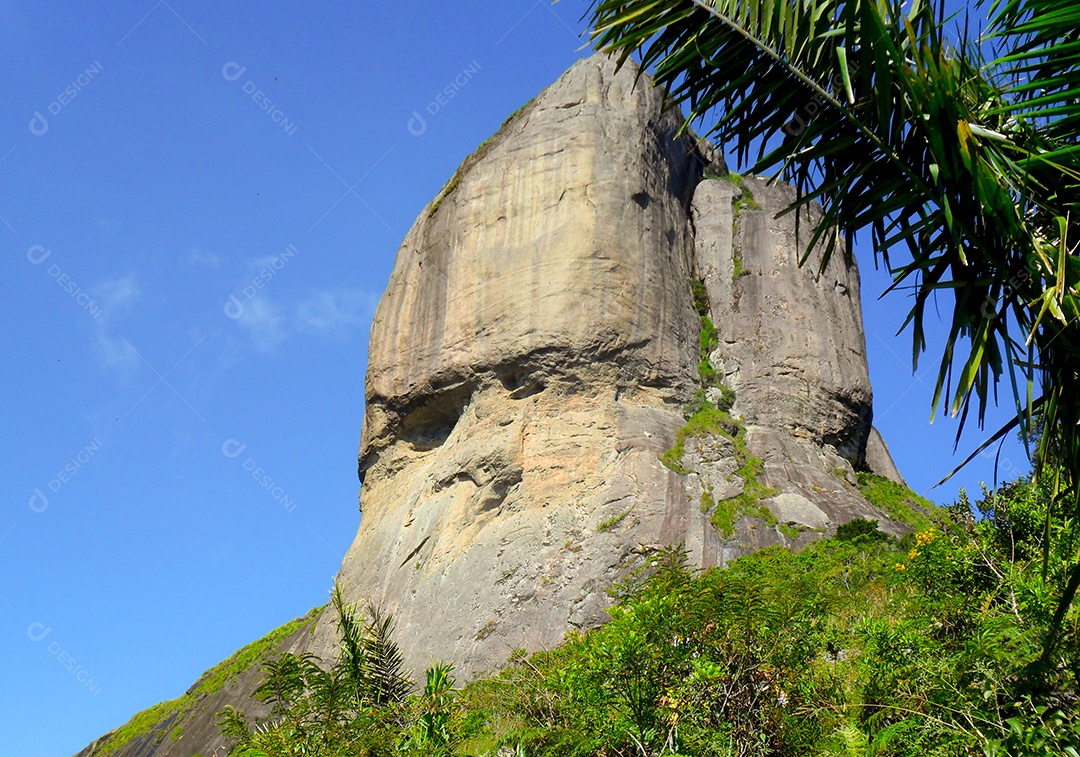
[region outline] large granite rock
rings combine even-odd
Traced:
[[[793,197],[791,189],[753,178],[730,180],[716,149],[681,130],[682,116],[629,65],[619,72],[606,57],[579,61],[468,158],[419,217],[404,240],[372,327],[360,456],[362,521],[338,576],[350,600],[375,602],[393,614],[406,663],[419,675],[432,660],[452,660],[463,678],[500,667],[514,650],[554,648],[570,630],[591,628],[605,621],[609,587],[663,546],[684,545],[694,567],[711,568],[769,543],[798,548],[856,517],[872,518],[893,535],[905,530],[862,498],[853,471],[863,466],[898,477],[881,437],[871,436],[871,408],[857,270],[840,254],[824,269],[797,266],[807,240],[796,238],[792,219],[774,217]],[[118,755],[172,757],[208,753],[217,741],[186,736],[209,733],[213,715],[199,707],[183,717],[183,738],[134,741]],[[723,399],[722,383],[736,392],[727,433],[681,434],[690,404]],[[289,647],[332,659],[337,640],[333,620],[324,612],[311,633],[289,639]],[[708,359],[717,374],[706,387],[699,366],[703,314],[716,325],[718,340]],[[694,279],[703,281],[709,303],[695,302]],[[661,461],[682,437],[681,459]]]
[[[872,409],[855,264],[838,254],[820,276],[815,265],[798,267],[808,234],[797,240],[792,217],[774,218],[793,198],[793,189],[756,179],[730,181],[716,151],[680,129],[683,117],[629,65],[618,73],[606,57],[578,62],[463,164],[407,234],[372,328],[360,462],[363,522],[339,574],[351,597],[378,603],[395,615],[404,656],[417,671],[433,659],[451,659],[465,677],[499,667],[518,647],[533,651],[558,645],[568,631],[592,627],[605,620],[609,586],[659,547],[684,543],[697,567],[713,567],[768,543],[799,547],[855,517],[875,518],[892,534],[903,531],[861,497],[851,472],[864,463]],[[710,358],[738,399],[732,413],[747,427],[745,452],[717,433],[689,441],[678,474],[660,462],[685,420],[684,408],[699,388],[699,319],[690,285],[704,279],[721,342]],[[744,491],[740,454],[761,458],[764,495],[736,513],[732,531],[717,530],[708,505]],[[332,628],[320,633],[330,646]]]
[[[555,647],[568,630],[602,623],[610,582],[640,559],[640,545],[679,542],[684,534],[670,526],[686,503],[681,480],[658,462],[682,421],[681,406],[695,389],[698,319],[689,296],[694,256],[688,207],[706,162],[659,90],[636,84],[630,69],[616,74],[610,61],[598,57],[578,62],[465,163],[408,232],[372,326],[360,462],[362,525],[339,575],[351,596],[382,604],[395,615],[404,655],[415,666],[446,657],[466,675],[496,667],[515,649]]]

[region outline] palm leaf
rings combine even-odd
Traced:
[[[789,213],[816,201],[822,207],[809,240],[823,267],[855,232],[870,227],[875,255],[891,268],[895,289],[910,288],[913,304],[904,325],[912,332],[913,365],[926,348],[925,309],[933,294],[950,294],[954,304],[935,384],[933,404],[959,418],[958,437],[973,409],[980,425],[1006,371],[1017,413],[1015,424],[1026,438],[1030,433],[1035,401],[1028,388],[1039,382],[1042,392],[1043,437],[1035,452],[1037,477],[1064,469],[1063,490],[1075,496],[1080,463],[1080,333],[1080,260],[1077,255],[1080,189],[1080,11],[1068,0],[1000,0],[993,5],[989,33],[1002,54],[986,62],[978,44],[961,36],[949,41],[943,0],[900,5],[866,0],[598,0],[592,7],[594,45],[624,61],[639,52],[642,66],[717,139],[757,173],[773,171],[796,187],[798,196]],[[894,266],[890,259],[905,249],[908,257]]]

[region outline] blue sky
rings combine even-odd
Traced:
[[[204,670],[249,641],[322,602],[358,524],[356,467],[368,329],[398,245],[416,215],[473,147],[580,56],[583,2],[318,3],[123,0],[95,5],[0,0],[0,48],[6,74],[0,81],[0,219],[4,384],[0,533],[0,725],[7,755],[69,755],[145,706],[179,695]],[[861,253],[870,362],[879,424],[905,477],[924,492],[958,461],[951,453],[955,425],[945,418],[928,425],[931,373],[911,375],[909,336],[893,337],[907,305],[899,295],[875,301],[888,279]],[[990,461],[983,460],[932,496],[941,502],[993,475]],[[1011,444],[1006,453],[1018,471],[1021,452]]]

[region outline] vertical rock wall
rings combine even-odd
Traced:
[[[434,658],[454,659],[465,674],[499,665],[513,649],[555,647],[569,628],[593,626],[603,620],[607,586],[639,558],[642,546],[680,540],[671,523],[685,503],[682,481],[657,462],[682,420],[681,407],[695,387],[698,319],[688,295],[694,252],[687,209],[704,164],[675,111],[664,111],[662,93],[636,83],[629,69],[617,75],[609,60],[595,58],[579,62],[470,157],[419,218],[406,237],[373,324],[366,390],[366,412],[360,457],[362,526],[340,574],[351,595],[382,604],[397,618],[399,640],[410,662],[422,666]]]
[[[417,220],[402,245],[372,328],[360,462],[362,524],[339,574],[351,597],[379,603],[397,617],[399,640],[410,664],[420,669],[432,659],[452,659],[466,676],[501,665],[513,649],[555,647],[570,629],[592,627],[606,619],[607,587],[661,546],[685,543],[695,564],[707,568],[767,543],[802,544],[855,515],[880,517],[835,470],[862,463],[869,429],[870,399],[856,270],[838,257],[822,277],[796,265],[800,249],[789,221],[772,218],[789,200],[790,190],[760,181],[701,180],[705,173],[726,175],[715,151],[681,130],[682,116],[629,65],[617,73],[611,61],[598,56],[578,63],[520,112],[465,162]],[[750,453],[762,456],[768,492],[753,514],[737,513],[734,532],[717,531],[702,495],[740,494],[739,455],[722,436],[690,441],[681,473],[660,462],[686,420],[684,409],[699,388],[699,319],[690,290],[693,278],[705,279],[721,341],[712,359],[739,398],[733,411],[746,424]]]
[[[816,220],[809,211],[802,211],[801,229],[797,230],[794,213],[776,217],[797,198],[794,189],[753,177],[731,182],[705,182],[699,186],[694,201],[698,259],[712,302],[712,314],[721,342],[711,359],[739,398],[739,407],[747,422],[786,430],[797,438],[832,447],[855,466],[863,464],[871,418],[871,398],[857,268],[837,252],[822,272],[816,253],[802,268],[798,264]]]

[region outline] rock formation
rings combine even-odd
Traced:
[[[793,216],[774,218],[794,197],[793,190],[758,179],[732,181],[714,151],[698,143],[661,92],[600,56],[576,63],[463,164],[407,234],[372,326],[360,460],[362,523],[339,576],[351,597],[380,604],[394,614],[406,659],[420,669],[433,658],[453,660],[465,676],[500,666],[513,650],[553,648],[567,632],[604,622],[608,587],[662,545],[686,544],[695,565],[710,568],[762,544],[802,544],[855,517],[873,517],[897,531],[846,479],[864,462],[872,410],[856,268],[837,254],[820,276],[815,266],[800,267]],[[690,439],[675,471],[660,461],[687,420],[684,409],[701,387],[699,339],[703,324],[692,294],[693,279],[703,280],[718,338],[709,360],[718,375],[713,391],[735,390],[734,417],[742,419],[745,451],[721,433]],[[761,460],[758,487],[737,471],[754,457]],[[731,530],[718,529],[708,503],[730,510]],[[749,486],[759,493],[733,503]]]
[[[499,667],[514,650],[556,647],[567,632],[603,623],[610,586],[663,546],[683,544],[696,568],[713,567],[768,543],[799,547],[855,517],[875,518],[891,534],[904,530],[861,496],[853,471],[869,464],[898,479],[881,437],[871,437],[871,401],[856,267],[838,254],[820,274],[817,265],[797,266],[806,241],[796,236],[793,216],[775,217],[794,197],[791,189],[759,179],[730,177],[716,151],[682,128],[682,116],[628,64],[620,72],[603,56],[579,61],[468,158],[418,218],[404,240],[372,326],[360,455],[362,521],[338,576],[350,599],[376,602],[396,617],[398,640],[409,666],[419,673],[435,658],[453,661],[464,678]],[[332,619],[323,614],[307,647],[328,656],[336,643]],[[192,754],[162,741],[157,755]]]

